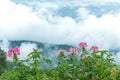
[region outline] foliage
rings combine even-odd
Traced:
[[[13,54],[13,68],[10,72],[10,70],[5,71],[1,76],[0,79],[5,80],[120,80],[120,69],[119,65],[116,65],[114,59],[110,53],[106,50],[98,50],[100,49],[96,46],[93,46],[89,49],[87,49],[87,44],[83,42],[79,44],[79,48],[70,48],[70,52],[66,53],[66,51],[64,50],[59,50],[57,54],[57,60],[56,62],[57,66],[50,68],[41,68],[43,62],[49,64],[50,67],[52,65],[52,61],[44,56],[43,52],[39,51],[36,49],[35,49],[30,53],[29,54],[27,59],[23,60],[20,60],[16,57],[18,56],[17,54]]]
[[[6,68],[6,52],[0,48],[0,76],[2,73]]]

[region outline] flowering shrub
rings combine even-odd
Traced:
[[[89,49],[86,47],[88,46],[87,43],[83,42],[81,42],[78,48],[70,48],[68,52],[64,50],[58,50],[57,53],[57,60],[56,62],[57,66],[50,68],[41,68],[43,62],[49,64],[50,67],[52,65],[52,61],[50,59],[46,58],[42,52],[37,50],[38,49],[33,49],[33,51],[29,54],[27,59],[23,60],[19,60],[16,56],[20,55],[20,51],[18,48],[14,48],[14,49],[8,51],[8,55],[9,57],[13,57],[13,63],[15,64],[12,70],[10,71],[6,71],[1,75],[0,79],[3,80],[120,80],[120,70],[119,66],[114,63],[115,62],[114,59],[110,53],[106,50],[100,50],[97,46],[93,46]]]

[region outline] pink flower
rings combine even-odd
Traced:
[[[18,48],[14,48],[13,50],[15,54],[20,55],[20,49]]]
[[[92,51],[93,51],[97,52],[99,49],[97,46],[93,46],[89,49]]]
[[[83,59],[88,57],[88,54],[82,54],[82,57]]]
[[[13,52],[13,50],[11,49],[9,50],[8,51],[8,57],[11,57]]]
[[[57,53],[59,56],[61,54],[66,55],[67,52],[64,50],[58,50]]]
[[[78,48],[71,48],[69,49],[70,53],[74,53],[77,54],[79,50]]]
[[[15,48],[13,49],[9,49],[8,52],[8,57],[11,57],[12,55],[13,54],[20,55],[20,49],[19,48]]]
[[[87,43],[83,42],[80,42],[79,45],[80,48],[84,47],[84,48],[88,46]]]

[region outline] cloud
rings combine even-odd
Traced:
[[[118,3],[119,2],[120,4],[120,1],[118,0],[97,0],[100,2],[114,2]]]
[[[9,47],[9,41],[7,39],[3,39],[3,42],[0,42],[0,48],[6,51],[6,53]]]
[[[120,34],[119,30],[120,22],[119,24],[120,18],[120,12],[118,12],[114,14],[108,13],[104,14],[100,17],[96,17],[96,15],[90,13],[91,11],[87,8],[83,6],[78,6],[78,8],[74,11],[76,11],[74,15],[78,15],[76,19],[72,18],[71,16],[67,16],[67,13],[64,17],[57,13],[58,10],[63,8],[64,4],[57,1],[55,5],[53,2],[47,2],[39,3],[31,4],[31,6],[29,6],[22,4],[16,4],[13,2],[9,0],[3,0],[5,1],[0,1],[0,30],[1,34],[0,35],[0,39],[17,40],[31,40],[43,42],[59,44],[67,44],[76,45],[81,41],[85,41],[89,43],[91,45],[93,44],[98,45],[102,48],[108,49],[113,48],[119,48],[120,46],[120,39],[119,34]],[[87,2],[92,3],[94,3],[87,0],[84,3],[83,1],[84,5]],[[70,5],[68,4],[70,3],[66,2],[64,3]],[[97,3],[99,2],[95,1],[97,5]],[[74,2],[75,4],[77,1]],[[73,1],[71,1],[72,3],[73,3]],[[75,6],[71,7],[74,8],[74,7]],[[110,1],[113,2],[112,0]],[[34,6],[34,10],[33,8]]]
[[[21,59],[26,59],[27,55],[31,52],[32,52],[34,47],[34,49],[38,49],[37,48],[36,44],[28,43],[22,43],[20,47],[21,55],[18,57]]]
[[[26,26],[32,25],[32,23],[36,23],[37,21],[37,16],[33,13],[32,13],[30,8],[23,5],[18,5],[8,0],[3,0],[5,1],[1,1],[0,4],[0,12],[1,10],[0,15],[1,18],[0,19],[1,24],[0,22],[0,32],[3,34],[0,34],[0,38],[4,38],[5,36],[9,38],[10,40],[14,34],[15,35],[16,32],[16,37],[20,35],[19,34],[23,31],[23,28],[26,29],[25,25]]]
[[[116,64],[120,64],[120,52],[119,52],[111,57],[115,58],[114,59]]]

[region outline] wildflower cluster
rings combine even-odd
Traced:
[[[114,58],[112,58],[112,55],[106,50],[101,50],[96,46],[94,45],[88,49],[88,44],[84,42],[80,42],[79,45],[79,47],[75,48],[70,48],[69,51],[63,50],[59,50],[55,53],[57,53],[56,65],[54,67],[51,60],[50,59],[45,57],[43,53],[37,49],[33,49],[33,50],[29,55],[28,53],[28,58],[24,60],[20,60],[16,57],[21,54],[23,53],[20,53],[20,49],[18,48],[16,48],[8,50],[8,57],[13,57],[13,64],[15,64],[17,65],[13,65],[13,66],[12,70],[5,70],[5,72],[0,76],[0,80],[120,80],[120,74],[119,76],[120,70],[120,69],[115,63]],[[53,66],[53,67],[47,68],[41,68],[41,66],[44,67],[41,63],[45,63],[49,65],[49,66]]]

